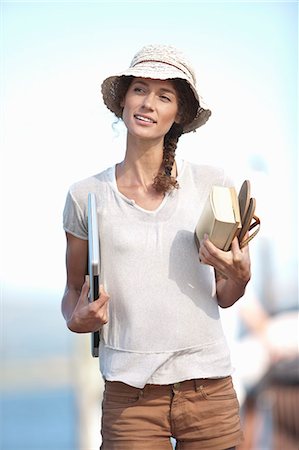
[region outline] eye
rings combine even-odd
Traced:
[[[133,88],[133,92],[138,93],[143,93],[144,91],[144,89],[142,87],[136,86]]]
[[[171,101],[170,97],[169,97],[165,95],[161,95],[160,98],[163,100],[161,101],[167,102],[171,102]]]

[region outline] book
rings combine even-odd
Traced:
[[[233,239],[238,233],[241,228],[240,210],[238,196],[234,187],[227,187],[214,185],[211,190],[198,221],[195,230],[195,238],[198,243],[204,236],[207,233],[211,242],[217,247],[222,250],[227,251],[229,250]]]

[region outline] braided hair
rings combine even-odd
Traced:
[[[183,132],[183,128],[194,119],[197,113],[199,106],[189,86],[185,80],[175,79],[173,81],[178,96],[179,112],[181,119],[180,123],[174,122],[164,138],[163,153],[163,160],[159,172],[153,181],[153,186],[156,191],[160,193],[165,193],[179,187],[176,177],[172,175],[172,169],[174,164],[177,145],[179,139]],[[131,76],[121,76],[117,88],[117,98],[121,100],[125,98],[126,93],[132,81],[133,77]]]
[[[175,158],[175,154],[177,146],[178,141],[183,131],[182,125],[174,122],[170,129],[164,138],[163,157],[162,165],[158,173],[153,182],[153,186],[156,191],[161,193],[165,193],[171,190],[179,187],[176,177],[172,175],[172,169],[174,164]]]
[[[196,116],[199,106],[188,84],[184,80],[178,79],[174,79],[173,82],[178,95],[179,108],[179,112],[181,119],[180,123],[174,122],[172,126],[164,138],[163,159],[160,171],[154,180],[153,185],[156,191],[165,193],[180,187],[175,176],[172,176],[172,170],[175,159],[175,154],[179,138],[182,135],[184,126],[191,122]]]

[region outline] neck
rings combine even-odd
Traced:
[[[131,184],[131,183],[139,185],[148,186],[152,185],[153,179],[159,172],[163,159],[163,139],[158,140],[155,142],[150,142],[141,140],[131,139],[129,135],[127,138],[127,144],[125,158],[123,162],[118,165],[118,175]]]

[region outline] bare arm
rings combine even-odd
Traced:
[[[249,250],[247,244],[244,248],[240,249],[237,238],[233,240],[231,251],[225,252],[218,249],[209,241],[208,236],[206,236],[200,243],[199,256],[202,263],[210,265],[214,267],[216,276],[216,287],[218,303],[221,307],[225,308],[231,306],[240,298],[244,295],[246,286],[250,279],[251,275]]]
[[[62,300],[62,313],[70,330],[76,332],[81,333],[97,331],[103,324],[107,322],[107,302],[109,298],[101,285],[100,292],[100,298],[94,302],[90,303],[88,299],[89,283],[86,279],[87,267],[88,241],[77,238],[69,233],[66,233],[67,242],[66,259],[67,281],[65,291]]]

